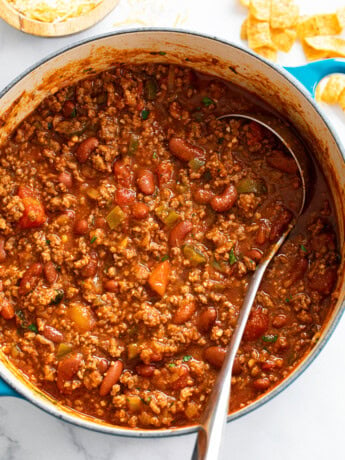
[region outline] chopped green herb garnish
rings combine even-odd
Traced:
[[[163,56],[166,55],[166,52],[162,51],[157,51],[159,52],[156,51],[150,52],[151,55],[159,55]]]
[[[146,400],[139,396],[140,400],[145,404],[148,405],[150,402],[152,398],[153,397],[148,397],[147,400]]]
[[[52,244],[51,243],[50,239],[46,239],[46,244],[48,245]]]
[[[157,156],[157,152],[154,152],[152,156],[153,159],[157,159],[158,155]]]
[[[235,254],[233,249],[231,249],[231,251],[229,253],[229,264],[232,265],[236,263],[238,259],[237,258]]]
[[[91,67],[89,68],[88,68],[84,70],[83,69],[83,73],[92,72],[93,70],[93,68]]]
[[[97,240],[97,236],[93,236],[90,241],[91,244],[95,242]]]
[[[38,329],[36,325],[32,323],[33,324],[31,324],[26,328],[29,330],[35,333],[38,333]]]
[[[190,62],[191,61],[190,58],[186,57],[188,58],[185,58],[185,61]]]
[[[262,339],[264,342],[275,343],[278,337],[278,335],[266,335],[262,337]]]
[[[48,122],[48,130],[50,130],[54,127],[53,126],[52,122]]]
[[[223,144],[223,143],[225,139],[224,137],[220,137],[219,139],[218,137],[218,144]]]
[[[169,367],[171,368],[176,367],[176,364],[174,363],[169,363],[168,366]]]
[[[146,109],[145,109],[144,110],[143,109],[141,113],[141,117],[144,121],[145,120],[148,118],[150,111]]]
[[[162,262],[168,260],[169,258],[169,256],[168,255],[164,255],[161,259]]]
[[[185,356],[184,356],[182,360],[183,362],[187,362],[191,360],[192,358],[192,356],[191,355],[187,355]]]
[[[71,113],[71,118],[75,118],[77,114],[76,108],[74,107]]]
[[[300,247],[303,252],[307,252],[307,251],[306,247],[302,244],[301,243]]]
[[[58,305],[62,300],[64,296],[64,291],[61,289],[56,289],[56,296],[51,300],[51,304]]]
[[[229,70],[230,70],[236,74],[238,73],[235,67],[231,66],[229,66]]]
[[[208,97],[204,97],[202,100],[202,103],[207,107],[211,105],[214,105],[215,104],[213,100],[212,99]]]
[[[292,299],[291,295],[289,294],[287,298],[285,300],[286,303],[289,303]]]

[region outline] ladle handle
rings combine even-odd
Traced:
[[[290,67],[285,67],[285,70],[294,76],[309,92],[315,98],[315,91],[318,84],[322,79],[328,75],[335,73],[345,73],[345,59],[337,58],[332,59],[326,59],[313,62],[302,66]]]
[[[192,456],[192,460],[218,460],[219,454],[229,405],[231,385],[232,369],[236,354],[240,345],[246,324],[258,290],[262,279],[267,267],[277,250],[285,239],[292,226],[283,234],[267,256],[260,264],[252,277],[248,287],[232,337],[225,358],[222,368],[217,378],[201,421],[194,450]]]

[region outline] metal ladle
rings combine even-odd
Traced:
[[[239,315],[237,323],[232,335],[222,368],[218,376],[201,419],[197,439],[191,460],[214,460],[218,459],[220,447],[228,413],[230,397],[232,370],[235,357],[241,342],[245,327],[259,287],[265,272],[272,259],[296,224],[297,219],[303,212],[306,202],[306,192],[309,187],[309,165],[307,153],[302,143],[289,127],[270,115],[259,114],[254,116],[246,114],[226,114],[217,119],[234,118],[239,118],[251,120],[263,126],[273,133],[283,144],[288,150],[296,162],[300,175],[302,187],[302,199],[299,211],[294,219],[276,243],[272,245],[268,252],[257,267],[249,283]]]

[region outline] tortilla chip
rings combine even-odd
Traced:
[[[274,49],[268,46],[264,46],[253,49],[255,52],[260,55],[267,59],[275,62],[277,58],[277,53],[276,49]]]
[[[311,60],[324,58],[337,57],[345,57],[345,39],[332,36],[316,36],[314,37],[308,37],[304,38],[303,43],[303,47],[306,54],[307,58]]]
[[[293,45],[296,39],[297,33],[294,29],[285,29],[287,30],[279,29],[272,29],[271,31],[271,35],[273,43],[275,44],[278,49],[285,52],[289,52]]]
[[[272,28],[282,29],[291,28],[297,24],[299,16],[299,6],[295,5],[293,0],[273,0],[271,6],[271,11],[270,24]]]
[[[303,49],[305,54],[306,58],[311,61],[315,60],[322,59],[325,57],[326,57],[326,53],[322,50],[316,50],[312,47],[304,40],[306,40],[305,38],[302,42]]]
[[[248,7],[249,7],[250,1],[251,0],[240,0],[240,2],[243,6]]]
[[[322,35],[336,35],[342,32],[342,28],[337,14],[324,14],[322,15],[317,15],[306,17],[301,18],[298,24],[297,28],[298,36],[301,38],[317,36]]]
[[[271,4],[271,0],[251,0],[249,5],[249,9],[250,15],[251,15],[256,19],[262,21],[269,21],[270,17]]]
[[[345,7],[341,7],[343,8],[339,8],[336,13],[340,27],[343,29],[345,28]]]
[[[324,85],[320,84],[317,89],[316,94],[317,99],[330,104],[334,104],[337,103],[339,98],[341,94],[345,89],[345,74],[333,74],[327,79]],[[320,91],[318,89],[320,85]]]
[[[241,26],[240,37],[243,40],[247,40],[248,38],[247,28],[248,24],[248,19],[246,18],[243,22]]]
[[[276,47],[272,42],[270,30],[269,23],[265,21],[259,21],[251,16],[249,16],[247,25],[248,43],[250,48],[254,49],[268,46],[267,47],[275,49]]]
[[[338,103],[344,112],[345,110],[345,91],[344,89],[340,95],[339,95],[338,99]]]

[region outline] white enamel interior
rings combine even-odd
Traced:
[[[5,141],[9,132],[34,109],[42,99],[64,85],[69,84],[85,76],[84,70],[91,67],[99,72],[118,62],[142,63],[147,62],[172,62],[190,66],[198,70],[212,74],[233,82],[257,94],[290,119],[313,149],[318,160],[321,164],[333,192],[338,216],[341,248],[344,259],[344,217],[345,163],[337,142],[328,125],[302,87],[286,73],[250,53],[230,44],[214,39],[186,32],[158,30],[130,31],[98,38],[79,45],[61,53],[34,68],[31,72],[17,80],[14,85],[5,90],[0,100],[0,122],[3,118],[3,125],[0,131],[0,144]],[[15,375],[15,370],[4,359],[0,364],[0,375],[26,398],[42,408],[58,417],[85,427],[109,433],[130,436],[164,436],[181,434],[194,431],[196,427],[162,430],[133,430],[115,427],[98,422],[65,409],[53,403]],[[344,283],[341,278],[338,285],[338,301],[329,321],[319,341],[307,357],[290,376],[267,395],[246,408],[231,415],[228,419],[233,419],[246,413],[265,402],[291,383],[307,366],[323,347],[341,315],[344,292]],[[53,78],[57,70],[60,78]],[[167,54],[150,54],[161,51]],[[63,74],[58,70],[65,66]],[[345,272],[342,266],[341,273]]]

